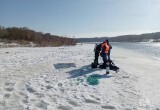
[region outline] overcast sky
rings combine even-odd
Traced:
[[[36,31],[40,31],[45,33],[49,33],[57,35],[73,37],[73,36],[77,38],[80,37],[95,37],[108,36],[110,37],[118,35],[148,33],[153,32],[160,31],[160,0],[0,0],[0,25],[7,27],[27,27]]]

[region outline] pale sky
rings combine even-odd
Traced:
[[[108,36],[110,37],[119,35],[134,34],[148,33],[155,32],[160,32],[160,0],[0,0],[0,25],[7,27],[27,27],[36,31],[40,31],[45,33],[49,33],[62,36],[73,37],[73,36],[77,38],[82,37],[99,37]]]

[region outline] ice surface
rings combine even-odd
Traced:
[[[156,110],[160,109],[160,61],[154,59],[143,54],[130,50],[120,48],[113,46],[111,53],[111,57],[113,61],[116,65],[120,67],[120,71],[117,73],[111,70],[109,75],[105,75],[105,70],[97,69],[92,69],[90,66],[93,61],[94,57],[93,48],[94,50],[94,44],[83,44],[81,45],[62,47],[29,48],[0,48],[0,110],[103,110],[107,109],[118,110]],[[100,84],[94,86],[87,83],[87,76],[98,74],[98,75],[102,76],[98,79]]]

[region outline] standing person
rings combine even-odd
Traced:
[[[106,70],[106,74],[109,74],[109,59],[108,55],[110,47],[108,45],[106,41],[104,41],[101,45],[101,54],[100,54],[103,59],[103,66]]]
[[[109,62],[110,60],[110,53],[112,48],[111,44],[110,44],[108,39],[106,39],[107,44],[109,47],[108,56]]]
[[[94,53],[95,51],[95,57],[94,62],[97,66],[99,64],[98,60],[101,49],[101,45],[102,43],[98,44],[95,44]]]

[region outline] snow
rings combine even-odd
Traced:
[[[107,109],[118,110],[159,110],[160,108],[160,61],[142,54],[134,52],[130,50],[122,49],[114,46],[111,52],[111,57],[113,61],[116,65],[120,67],[120,71],[117,73],[111,70],[109,75],[105,75],[105,70],[97,69],[92,69],[90,66],[91,62],[93,62],[94,56],[93,50],[94,48],[94,44],[84,44],[82,45],[60,47],[30,48],[32,47],[2,48],[0,50],[0,110],[103,110]],[[97,74],[101,76],[99,80],[99,84],[94,86],[87,83],[87,77],[94,74]]]
[[[153,43],[154,46],[159,47],[160,47],[160,43],[158,41],[157,43]]]
[[[3,42],[5,43],[1,42],[0,43],[0,48],[5,47],[16,47],[21,46],[19,44],[15,43],[7,43]]]

